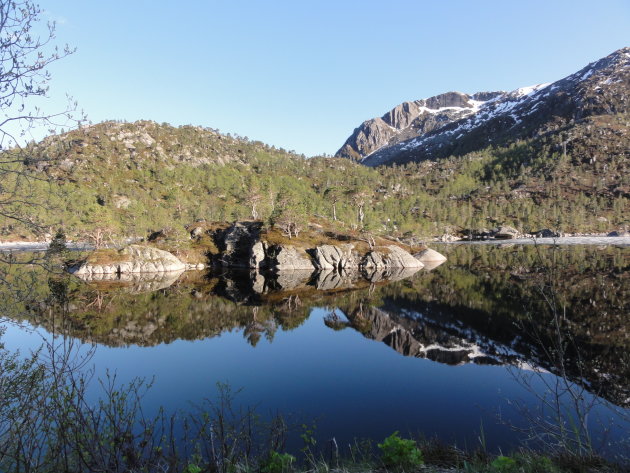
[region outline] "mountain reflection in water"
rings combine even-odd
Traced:
[[[255,346],[262,337],[272,341],[277,330],[290,330],[301,325],[315,308],[325,308],[329,312],[323,321],[333,330],[354,329],[369,339],[384,343],[404,356],[424,358],[451,365],[470,363],[504,365],[558,372],[548,354],[549,345],[557,336],[550,323],[549,293],[557,302],[556,310],[562,310],[563,334],[568,340],[565,368],[570,376],[590,390],[620,406],[630,406],[630,342],[627,330],[629,307],[628,249],[587,247],[484,247],[460,245],[444,247],[450,261],[432,271],[397,270],[370,274],[368,278],[351,273],[283,272],[273,276],[247,272],[228,272],[217,276],[192,273],[83,282],[75,278],[49,279],[50,295],[30,305],[29,321],[56,333],[65,333],[81,340],[111,346],[152,346],[177,340],[195,340],[213,338],[226,331],[241,330],[248,343]]]
[[[629,276],[627,249],[582,247],[578,248],[481,247],[463,246],[445,247],[450,262],[432,271],[394,270],[372,273],[368,279],[355,273],[287,271],[274,275],[236,271],[215,275],[169,273],[144,277],[136,275],[81,283],[73,278],[50,280],[51,296],[32,313],[31,322],[49,328],[58,314],[50,320],[51,306],[66,312],[62,326],[54,328],[84,341],[113,346],[135,345],[150,346],[180,339],[193,340],[215,337],[225,331],[241,329],[248,342],[255,345],[262,336],[272,340],[276,329],[289,330],[301,325],[315,307],[331,308],[325,324],[334,329],[353,328],[370,339],[384,343],[403,355],[423,358],[452,365],[465,363],[505,364],[554,370],[546,358],[544,342],[554,339],[549,324],[549,309],[542,290],[552,290],[562,309],[568,335],[581,350],[580,357],[567,353],[569,359],[586,361],[586,367],[573,367],[589,388],[619,405],[630,404],[630,341],[627,330]]]

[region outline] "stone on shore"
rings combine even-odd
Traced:
[[[423,263],[432,262],[443,262],[447,260],[445,256],[438,252],[432,249],[428,248],[416,254],[415,253],[414,257]]]
[[[407,251],[395,245],[389,245],[382,247],[376,247],[366,255],[361,262],[360,266],[364,268],[373,268],[377,269],[386,268],[422,268],[423,266],[422,262],[415,258]]]
[[[112,274],[143,273],[159,273],[177,271],[183,271],[191,269],[203,269],[204,265],[189,265],[183,262],[171,253],[153,247],[138,245],[131,245],[111,255],[112,261],[94,262],[89,259],[69,268],[69,272],[79,276],[90,276]]]

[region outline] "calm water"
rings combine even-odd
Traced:
[[[242,405],[257,406],[262,414],[280,411],[298,423],[315,424],[320,446],[333,436],[341,446],[359,437],[380,440],[395,430],[439,438],[461,446],[478,447],[481,428],[491,450],[515,446],[525,438],[507,424],[527,425],[528,417],[536,413],[548,384],[558,381],[557,374],[564,370],[571,381],[588,390],[585,401],[597,400],[588,417],[596,437],[610,429],[607,441],[628,439],[630,395],[630,343],[628,335],[630,249],[591,247],[536,248],[472,246],[442,246],[450,260],[430,271],[423,270],[399,281],[373,283],[324,280],[321,276],[298,275],[278,280],[251,279],[243,275],[207,278],[188,275],[179,280],[146,284],[84,283],[73,278],[38,278],[39,284],[28,291],[33,299],[13,315],[2,340],[9,351],[35,349],[54,332],[63,340],[75,341],[85,353],[93,349],[87,366],[95,369],[96,377],[115,371],[120,382],[142,377],[155,381],[145,400],[146,411],[185,409],[217,394],[216,382],[224,382],[241,391],[235,400]],[[561,360],[546,354],[559,335],[567,348]],[[290,445],[297,450],[300,445],[296,439]],[[548,305],[551,296],[556,311]],[[557,331],[553,321],[561,321]]]

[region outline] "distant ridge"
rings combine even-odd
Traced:
[[[369,120],[357,127],[335,156],[353,159],[370,166],[418,161],[468,153],[492,145],[505,145],[520,139],[530,138],[539,134],[551,132],[563,125],[594,116],[628,113],[630,96],[630,48],[625,47],[554,83],[520,88],[511,92],[482,92],[471,95],[451,92],[427,99],[400,104],[382,117]]]

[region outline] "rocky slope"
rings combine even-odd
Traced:
[[[446,102],[450,104],[459,104],[461,108],[450,108],[450,117],[432,122],[428,127],[416,126],[405,126],[406,122],[423,121],[424,111],[416,118],[412,118],[414,111],[420,108],[403,104],[380,119],[370,120],[357,129],[337,155],[361,160],[364,165],[372,166],[440,158],[453,155],[461,155],[493,145],[501,146],[520,140],[560,131],[566,134],[565,144],[580,138],[562,127],[572,126],[597,116],[627,114],[630,110],[630,48],[623,48],[554,83],[521,88],[511,92],[477,94],[470,96],[455,93],[445,94],[437,97],[461,97],[461,102]],[[614,134],[609,137],[610,141],[627,143],[627,133],[624,129],[620,136]],[[398,108],[408,111],[405,119],[394,122],[392,118]],[[372,123],[386,123],[387,130]],[[400,128],[391,124],[398,123]]]
[[[401,103],[381,117],[367,120],[356,129],[335,156],[359,160],[378,150],[427,133],[477,112],[486,101],[496,99],[503,92],[485,92],[469,95],[458,92],[450,92],[429,98]]]

